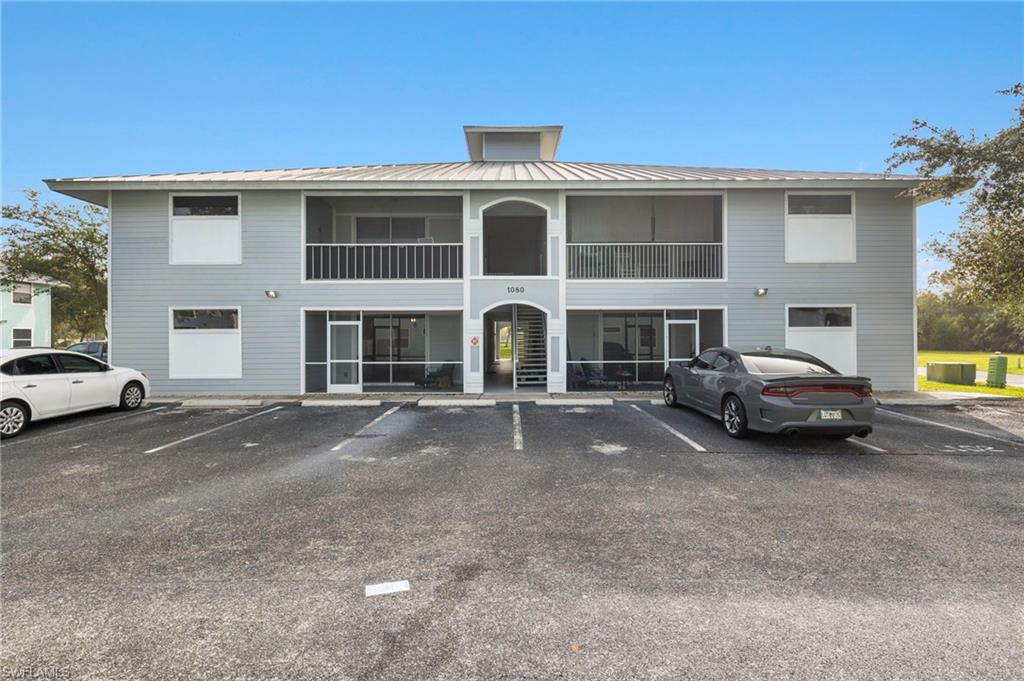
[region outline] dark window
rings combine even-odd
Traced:
[[[57,367],[51,355],[44,354],[25,357],[13,360],[14,366],[14,373],[18,375],[30,375],[53,374],[59,373]]]
[[[12,348],[18,348],[31,347],[32,343],[32,329],[22,329],[16,328],[12,330]]]
[[[76,343],[66,348],[67,351],[84,353],[88,347],[88,343]]]
[[[797,357],[778,355],[767,355],[743,354],[741,358],[747,370],[753,374],[788,374],[792,373],[827,374],[838,373],[826,364],[818,360]]]
[[[101,350],[101,343],[89,343],[87,347],[87,352],[91,354],[95,353],[99,353]]]
[[[718,351],[705,351],[697,356],[694,361],[694,367],[700,369],[711,369],[718,355]]]
[[[173,313],[175,330],[237,329],[238,327],[238,310],[234,308],[226,309],[175,309]]]
[[[238,216],[238,196],[174,196],[173,201],[173,216]]]
[[[414,243],[426,237],[425,218],[408,217],[394,217],[391,223],[391,243]]]
[[[356,219],[356,239],[357,243],[387,243],[390,239],[390,219],[386,217],[360,217]]]
[[[11,289],[12,293],[12,302],[18,304],[32,304],[33,292],[33,288],[32,284],[14,283]]]
[[[852,215],[852,195],[795,195],[791,194],[788,198],[788,211],[790,215]]]
[[[788,314],[789,327],[852,327],[852,308],[844,307],[821,308],[817,307],[790,307]]]
[[[83,356],[67,354],[62,354],[58,356],[64,373],[87,373],[104,371],[104,367],[99,363],[93,360]]]
[[[0,373],[7,375],[14,375],[14,361],[12,360],[0,365]]]
[[[726,354],[719,354],[712,364],[712,368],[717,371],[729,371],[733,362]]]

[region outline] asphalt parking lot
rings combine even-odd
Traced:
[[[690,411],[635,401],[603,406],[542,406],[528,402],[487,407],[303,407],[293,403],[246,409],[186,409],[176,405],[151,406],[130,414],[107,412],[44,422],[2,446],[2,669],[56,669],[67,678],[288,678],[293,679],[476,678],[1019,678],[1024,660],[1024,409],[1019,402],[979,402],[953,408],[889,408],[878,413],[875,434],[865,440],[728,438],[715,421]],[[405,580],[409,589],[368,597],[366,587]]]

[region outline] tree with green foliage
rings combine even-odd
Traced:
[[[967,196],[958,231],[943,235],[927,244],[929,250],[950,263],[949,269],[932,275],[930,282],[955,291],[955,295],[969,302],[993,304],[1024,323],[1024,103],[1023,99],[1018,105],[1013,125],[992,136],[977,137],[974,131],[964,134],[952,129],[942,129],[922,120],[915,120],[909,133],[897,136],[893,143],[894,152],[888,160],[890,172],[905,164],[916,164],[916,171],[924,181],[908,193],[919,199],[941,198],[947,202],[966,192]],[[1024,83],[1019,83],[1001,93],[1024,99]]]
[[[37,190],[24,190],[28,205],[14,204],[2,206],[3,222],[0,231],[3,243],[2,264],[8,277],[14,280],[32,274],[41,275],[57,280],[63,284],[52,291],[52,339],[82,339],[105,336],[105,317],[107,301],[107,210],[91,204],[73,207],[63,206],[55,202],[40,203]]]
[[[944,292],[926,291],[919,294],[917,299],[918,317],[918,347],[924,350],[949,350],[999,352],[1009,353],[1024,352],[1024,322],[1007,314],[997,305],[973,302],[953,290]]]

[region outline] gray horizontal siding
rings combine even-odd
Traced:
[[[727,197],[728,282],[600,282],[568,281],[566,294],[567,306],[612,308],[616,305],[662,307],[706,305],[728,306],[728,343],[735,345],[785,344],[785,304],[853,304],[857,305],[858,371],[872,378],[879,389],[914,389],[913,324],[915,292],[912,202],[891,190],[859,190],[856,203],[857,263],[845,264],[786,264],[784,256],[783,190],[731,190]],[[761,286],[769,289],[767,297],[757,298],[753,292]]]
[[[321,307],[362,309],[370,307],[434,306],[455,309],[462,307],[462,282],[374,282],[301,284],[300,199],[299,191],[255,191],[242,193],[242,265],[168,265],[168,201],[166,191],[115,192],[112,213],[112,316],[111,357],[114,363],[146,371],[157,393],[294,393],[300,390],[300,308]],[[242,379],[168,379],[168,307],[193,305],[242,307]],[[278,299],[268,299],[263,292],[268,289],[279,291]]]

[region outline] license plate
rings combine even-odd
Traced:
[[[820,410],[820,420],[842,420],[843,416],[843,413],[841,409],[831,410]]]

